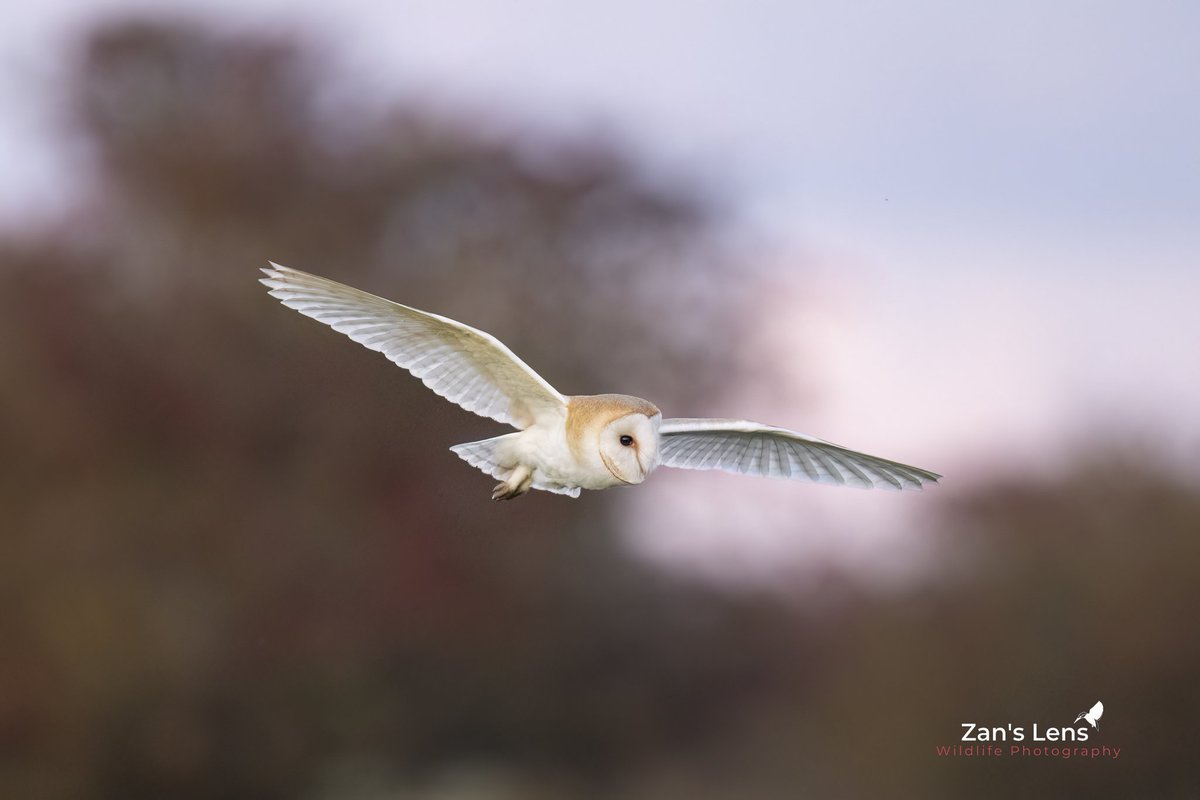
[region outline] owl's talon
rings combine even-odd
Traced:
[[[533,475],[531,470],[523,466],[519,466],[513,470],[508,480],[500,483],[493,489],[492,500],[506,500],[515,498],[528,492],[533,482]]]
[[[529,484],[513,486],[506,482],[502,482],[494,488],[492,495],[492,500],[510,500],[525,494],[529,488]]]

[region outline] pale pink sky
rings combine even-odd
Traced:
[[[807,312],[792,329],[764,331],[759,345],[776,348],[779,370],[819,393],[801,408],[748,389],[741,399],[746,415],[945,472],[944,496],[985,480],[996,467],[1052,472],[1070,444],[1111,434],[1155,439],[1165,459],[1195,467],[1200,450],[1200,313],[1200,47],[1200,4],[1157,2],[636,2],[632,0],[407,2],[286,0],[197,0],[167,4],[138,0],[42,0],[6,10],[0,101],[23,112],[0,116],[0,215],[52,205],[70,191],[69,167],[57,156],[38,97],[53,80],[48,55],[102,11],[181,9],[225,24],[321,31],[350,84],[361,92],[405,90],[491,108],[570,131],[608,125],[671,169],[724,181],[744,224],[773,242],[763,299],[779,317],[794,306]],[[631,536],[637,550],[671,564],[687,563],[720,575],[763,574],[797,563],[835,561],[854,567],[893,568],[920,551],[919,519],[928,497],[829,489],[711,474],[664,474],[630,498]]]

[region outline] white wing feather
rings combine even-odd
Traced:
[[[688,469],[715,469],[761,476],[802,480],[863,488],[920,489],[926,484],[935,483],[941,476],[936,473],[858,452],[789,430],[747,421],[722,419],[664,419],[660,427],[660,459],[664,466]]]
[[[327,279],[272,263],[261,283],[270,288],[270,294],[286,306],[327,325],[368,348],[382,353],[390,360],[413,374],[434,392],[472,412],[523,429],[538,421],[566,415],[566,399],[495,337],[448,318],[407,307]]]

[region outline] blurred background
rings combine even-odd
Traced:
[[[1200,55],[1193,44],[1200,11],[1184,3],[742,3],[348,3],[194,0],[165,13],[153,2],[55,0],[9,9],[0,43],[0,685],[0,796],[19,798],[663,798],[1196,797],[1200,782],[1194,743],[1200,667],[1200,374]],[[446,403],[380,357],[278,305],[254,279],[269,258],[490,330],[565,393],[618,391],[651,398],[669,415],[757,418],[947,474],[937,489],[895,495],[664,469],[641,489],[491,503],[491,481],[446,450],[500,430]],[[935,746],[958,743],[962,724],[1064,726],[1099,699],[1107,709],[1092,742],[1122,747],[1119,759],[938,758]]]

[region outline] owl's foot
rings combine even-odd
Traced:
[[[511,487],[507,482],[501,482],[495,487],[491,496],[492,500],[505,500],[512,499],[522,494]]]
[[[507,500],[515,498],[528,492],[532,483],[532,471],[525,467],[516,467],[509,479],[496,485],[492,494],[492,500]]]

